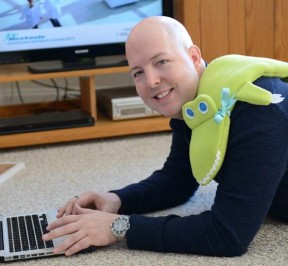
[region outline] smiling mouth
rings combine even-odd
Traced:
[[[173,88],[170,88],[172,89],[162,92],[159,94],[153,97],[156,99],[160,100],[164,98],[168,95],[173,91]]]

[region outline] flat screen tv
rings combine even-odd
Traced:
[[[76,69],[82,69],[126,64],[125,55],[125,41],[132,27],[145,17],[157,15],[173,16],[173,0],[36,0],[32,1],[22,0],[0,0],[0,64],[25,63],[33,63],[28,65],[29,70],[33,72],[47,72]],[[107,57],[111,60],[102,61],[103,57]]]

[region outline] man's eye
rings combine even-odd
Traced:
[[[161,65],[167,63],[167,60],[161,60],[157,63]]]
[[[140,76],[143,72],[144,71],[138,71],[133,74],[133,78],[136,78]]]

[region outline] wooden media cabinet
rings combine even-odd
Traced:
[[[78,127],[65,129],[60,129],[22,133],[0,135],[0,149],[7,148],[44,144],[66,142],[91,139],[112,137],[166,131],[170,131],[169,123],[169,119],[161,116],[117,121],[113,121],[97,112],[97,92],[95,84],[95,76],[105,74],[121,73],[128,72],[128,67],[125,66],[82,70],[32,74],[28,71],[26,64],[16,64],[14,65],[6,65],[0,66],[0,82],[4,83],[47,79],[60,78],[79,77],[79,82],[81,95],[80,104],[82,110],[89,112],[96,122],[93,126]],[[22,104],[10,106],[0,106],[0,117],[12,117],[32,113],[36,110],[54,103],[36,103],[34,104]],[[63,108],[71,108],[71,106],[62,101]]]

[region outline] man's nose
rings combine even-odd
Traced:
[[[160,84],[161,80],[161,79],[157,72],[153,71],[149,71],[147,72],[146,73],[146,83],[147,87],[152,88],[153,88]]]

